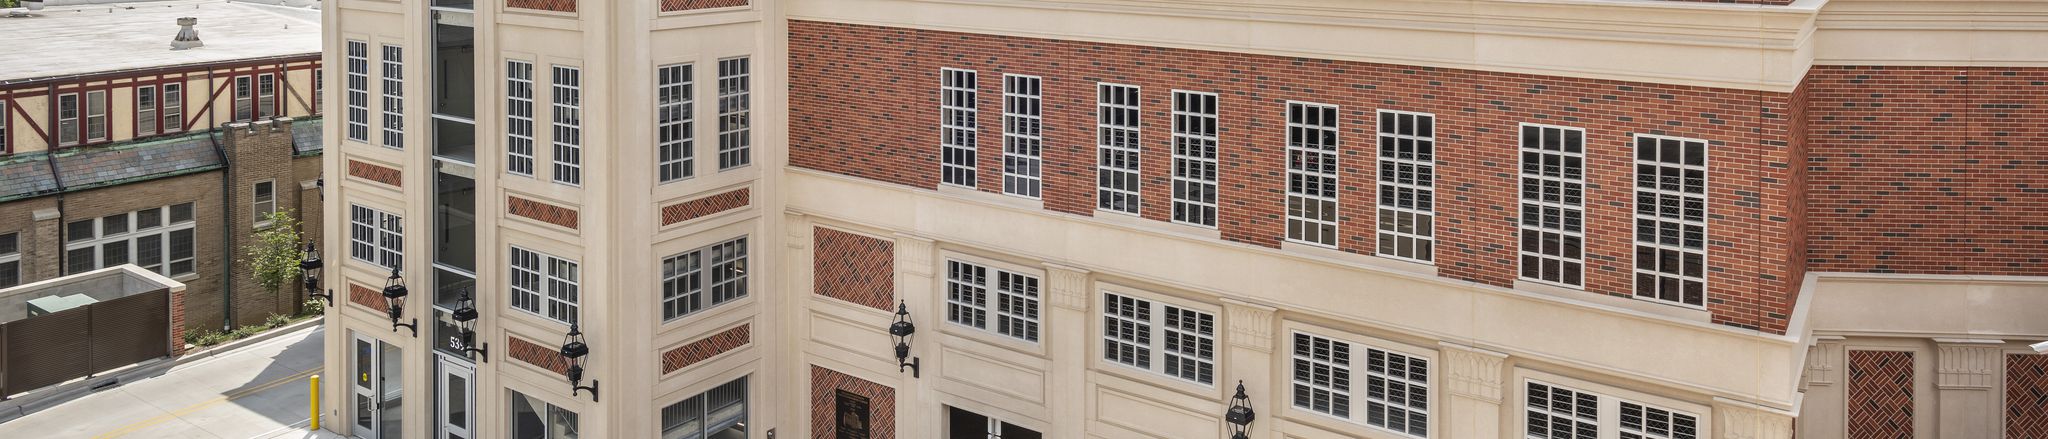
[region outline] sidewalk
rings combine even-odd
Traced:
[[[304,431],[308,415],[308,378],[322,366],[322,328],[317,326],[171,368],[163,375],[113,388],[0,424],[0,438],[205,438],[238,439],[262,437],[301,438],[334,436],[311,436]]]

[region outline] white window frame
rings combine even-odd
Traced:
[[[0,101],[0,154],[7,154],[12,153],[11,144],[11,140],[8,134],[8,130],[11,118],[7,101]]]
[[[74,146],[82,143],[83,127],[83,94],[74,92],[57,95],[55,106],[58,120],[56,126],[58,146]]]
[[[1376,253],[1382,257],[1433,265],[1435,252],[1435,181],[1436,123],[1435,114],[1381,109],[1376,120],[1378,135],[1378,188]],[[1412,132],[1402,133],[1401,119],[1412,120]],[[1402,144],[1410,145],[1403,152]],[[1403,248],[1411,249],[1404,255]]]
[[[271,73],[257,74],[255,97],[255,114],[257,119],[265,119],[279,116],[277,109],[277,86],[276,75]]]
[[[1142,90],[1141,86],[1101,82],[1097,82],[1096,95],[1096,210],[1138,216],[1142,216]]]
[[[1147,372],[1179,382],[1211,388],[1217,379],[1220,348],[1218,330],[1221,320],[1218,312],[1210,307],[1199,307],[1145,293],[1135,293],[1126,288],[1103,289],[1098,295],[1103,303],[1101,325],[1098,332],[1102,340],[1102,353],[1097,357],[1105,363]],[[1143,356],[1143,364],[1135,364],[1119,359],[1121,352],[1112,352],[1110,346],[1130,346],[1132,352]],[[1171,325],[1169,316],[1176,313],[1195,319],[1195,326],[1192,331],[1183,325]],[[1168,365],[1175,360],[1189,362],[1196,371],[1191,377]],[[1187,342],[1195,342],[1191,352],[1173,348]],[[1207,319],[1207,332],[1203,333],[1201,321]],[[1205,365],[1208,373],[1205,381],[1201,371]],[[1208,355],[1202,356],[1205,346]],[[1128,331],[1131,336],[1123,336]]]
[[[696,431],[679,431],[677,437],[703,439],[707,433],[718,432],[736,425],[744,426],[752,412],[753,397],[751,390],[750,376],[743,376],[738,377],[662,406],[656,413],[658,437],[666,438],[671,437],[667,429],[684,427],[691,424],[680,423],[671,427],[668,414],[673,409],[680,414],[685,412],[686,404],[695,400],[698,411],[693,418],[682,418],[696,421]],[[723,391],[730,392],[735,390],[739,398],[737,402],[738,416],[728,423],[719,425],[706,425],[723,407],[711,407],[710,401],[713,393]]]
[[[1036,344],[1041,343],[1044,283],[1040,275],[1012,269],[1001,265],[955,257],[943,258],[941,267],[945,272],[946,296],[944,300],[948,323],[980,332],[999,335],[1007,339]],[[1025,305],[1013,311],[1005,311],[1004,303],[1017,303]],[[959,267],[979,275],[965,276],[955,267]],[[959,318],[963,313],[979,317],[964,321]],[[1021,282],[1014,287],[1004,281]]]
[[[940,68],[940,107],[941,184],[969,188],[977,187],[978,171],[978,101],[979,97],[978,72],[974,70],[951,68]]]
[[[741,236],[682,252],[663,258],[661,277],[662,293],[660,300],[664,323],[676,321],[748,297],[751,293],[747,269],[749,265],[750,252],[748,236]]]
[[[324,103],[324,69],[314,68],[309,71],[312,77],[311,85],[312,91],[310,98],[312,102],[311,108],[311,112],[315,114],[320,114],[324,113],[323,105]]]
[[[656,103],[657,176],[659,183],[670,183],[694,178],[695,156],[695,87],[693,63],[680,63],[657,67]]]
[[[718,123],[719,137],[718,170],[723,171],[747,166],[752,163],[751,146],[751,58],[747,56],[718,59]]]
[[[251,212],[252,226],[257,229],[269,228],[273,222],[270,217],[277,212],[278,199],[276,180],[265,180],[257,182],[252,185]],[[266,198],[263,189],[269,187],[269,194]]]
[[[255,91],[254,78],[249,75],[243,75],[232,78],[233,115],[235,122],[247,122],[255,119],[254,98]]]
[[[381,84],[383,121],[382,126],[382,145],[389,148],[404,149],[404,105],[403,88],[404,84],[403,65],[403,48],[397,45],[383,44],[381,52],[382,78]]]
[[[1003,84],[1003,129],[1004,143],[1003,192],[1009,195],[1032,199],[1041,199],[1043,187],[1042,175],[1043,169],[1043,79],[1037,76],[1010,74],[1005,74]]]
[[[1585,195],[1587,168],[1585,158],[1586,131],[1582,128],[1526,123],[1521,123],[1517,130],[1517,201],[1517,275],[1520,280],[1568,288],[1583,289],[1585,281],[1585,234],[1586,218]],[[1533,153],[1540,157],[1555,155],[1559,158],[1560,168],[1555,177],[1528,173],[1527,158]],[[1527,224],[1531,207],[1539,210],[1556,209],[1559,213],[1558,227]],[[1544,201],[1540,189],[1536,199],[1528,198],[1531,181],[1539,183],[1555,183],[1560,187],[1557,201]],[[1554,259],[1559,265],[1559,278],[1555,280],[1542,279],[1542,267],[1536,267],[1535,277],[1528,276],[1531,259],[1540,264]],[[1560,130],[1558,150],[1543,150],[1541,133],[1545,130]],[[1556,256],[1544,254],[1540,246],[1546,233],[1559,236],[1559,250]],[[1579,164],[1579,179],[1569,179],[1569,163],[1576,158]],[[1537,130],[1537,149],[1530,149],[1527,137],[1531,129]],[[1574,132],[1580,143],[1577,153],[1569,151],[1567,146]],[[1531,252],[1526,245],[1532,233],[1537,234],[1538,251]],[[1578,258],[1569,257],[1569,242],[1575,240],[1579,243]],[[1569,202],[1573,186],[1577,187],[1579,203],[1574,204]],[[1578,218],[1575,231],[1569,217],[1576,214]],[[1579,283],[1570,283],[1575,271]]]
[[[1289,386],[1287,409],[1343,421],[1377,431],[1405,437],[1422,438],[1434,437],[1440,424],[1436,404],[1440,391],[1438,358],[1430,351],[1403,347],[1391,342],[1367,338],[1329,335],[1337,332],[1306,326],[1292,328],[1285,340],[1288,360]],[[1302,386],[1329,392],[1333,395],[1342,395],[1347,399],[1348,413],[1342,415],[1297,405],[1298,393]],[[1392,430],[1391,423],[1373,424],[1371,414],[1376,406],[1423,416],[1423,434],[1414,434],[1406,429]],[[1331,368],[1333,383],[1338,369],[1345,373],[1348,385],[1343,389],[1299,380],[1300,373],[1294,371],[1305,361],[1312,365],[1323,365]],[[1391,390],[1375,397],[1371,385],[1376,379],[1386,383],[1389,390],[1395,384],[1423,389],[1422,408],[1391,400]],[[1412,372],[1396,374],[1386,370],[1375,370],[1372,360],[1376,354],[1390,363],[1397,357],[1405,358],[1407,364],[1422,362],[1423,380],[1412,379]],[[1295,348],[1302,337],[1329,341],[1333,354],[1329,360],[1321,360],[1312,355],[1304,356]],[[1341,343],[1349,356],[1344,364],[1336,364],[1334,350]],[[1403,391],[1410,399],[1414,398],[1412,389]]]
[[[161,96],[157,93],[158,88],[153,85],[141,85],[134,88],[134,107],[135,137],[159,133],[161,120],[157,117]]]
[[[1220,164],[1217,158],[1220,152],[1220,96],[1214,93],[1179,90],[1173,90],[1172,113],[1172,222],[1206,228],[1216,229],[1219,215],[1219,188]]]
[[[1709,197],[1711,177],[1709,170],[1711,143],[1701,139],[1643,134],[1637,134],[1632,145],[1635,167],[1634,253],[1632,296],[1639,299],[1665,304],[1704,310],[1710,298],[1707,242],[1711,234]],[[1667,142],[1676,142],[1682,151],[1677,163],[1664,161],[1659,147],[1654,159],[1645,161],[1642,150],[1645,141],[1657,143],[1660,147]],[[1647,167],[1682,174],[1676,190],[1670,189],[1661,178],[1652,183],[1658,187],[1645,188],[1642,172]],[[1671,253],[1680,255],[1680,267],[1665,271],[1666,266],[1645,268],[1645,264],[1657,265],[1664,261],[1662,257],[1644,258],[1645,250],[1656,254]],[[1699,149],[1699,164],[1686,163],[1683,150],[1696,144]],[[1698,303],[1689,302],[1683,292],[1687,283],[1698,283]],[[1646,200],[1661,200],[1673,199],[1680,203],[1677,211],[1666,211],[1660,203],[1645,205]],[[1685,272],[1683,260],[1697,257],[1699,272],[1695,275]],[[1658,284],[1668,278],[1680,284],[1679,292],[1666,292]],[[1661,229],[1666,226],[1677,227],[1676,242],[1667,242]],[[1699,173],[1696,192],[1686,191],[1694,185],[1688,173]],[[1645,234],[1645,221],[1654,225],[1650,235]],[[1697,227],[1697,238],[1687,229]],[[1696,212],[1692,211],[1691,203],[1698,203]],[[1649,241],[1643,240],[1647,235],[1656,238]]]
[[[507,112],[507,170],[508,174],[531,177],[535,175],[535,138],[534,63],[520,60],[507,60]]]
[[[11,282],[0,278],[0,288],[5,288],[20,285],[22,278],[20,267],[20,234],[16,232],[0,233],[0,242],[11,242],[14,248],[8,251],[0,252],[0,267],[10,267],[15,277]],[[5,110],[3,106],[0,110]]]
[[[159,97],[160,107],[160,116],[162,123],[159,127],[159,133],[169,133],[180,132],[184,131],[183,106],[184,101],[182,78],[178,82],[166,83],[161,84],[161,92]]]
[[[1547,409],[1539,411],[1531,407],[1531,384],[1564,390],[1591,397],[1594,403],[1593,418],[1589,419],[1575,413],[1569,417],[1575,427],[1573,438],[1584,437],[1595,439],[1628,439],[1636,437],[1647,439],[1669,439],[1641,429],[1632,429],[1623,425],[1626,420],[1622,415],[1625,403],[1664,412],[1667,418],[1678,419],[1689,418],[1694,430],[1694,438],[1701,439],[1715,437],[1709,408],[1703,405],[1625,389],[1592,383],[1552,374],[1517,368],[1509,401],[1516,401],[1517,421],[1513,424],[1517,437],[1528,439],[1549,439],[1549,436],[1532,435],[1529,430],[1531,414],[1557,417],[1557,412]],[[1577,428],[1581,423],[1592,427],[1591,436],[1582,436]]]
[[[85,92],[85,139],[89,142],[109,140],[111,129],[109,116],[111,103],[106,90],[94,90]]]
[[[576,261],[513,245],[510,248],[509,273],[516,279],[509,283],[512,296],[510,303],[513,308],[537,317],[567,325],[576,324],[580,319],[580,266]],[[536,265],[530,266],[523,265],[527,260],[521,256],[528,256]],[[530,284],[522,286],[521,278],[526,279]]]
[[[1341,107],[1336,105],[1296,101],[1287,101],[1285,111],[1287,133],[1285,138],[1288,168],[1286,187],[1286,241],[1326,248],[1337,248],[1341,233],[1339,155],[1341,148]],[[1307,133],[1311,130],[1328,132],[1330,143],[1319,147],[1309,145],[1306,137],[1296,138],[1297,133]],[[1307,119],[1311,110],[1326,112],[1327,123]],[[1312,204],[1318,208],[1324,218],[1313,217],[1305,209]],[[1316,156],[1322,160],[1293,160],[1293,155]],[[1294,184],[1295,180],[1319,182],[1315,187]],[[1296,110],[1302,111],[1302,117],[1296,117]],[[1323,169],[1316,169],[1315,163],[1321,163]],[[1327,232],[1320,231],[1323,226],[1329,227]]]
[[[405,251],[403,247],[404,239],[403,216],[379,209],[350,203],[350,237],[351,244],[350,255],[352,259],[370,264],[387,270],[403,268]]]
[[[197,274],[196,256],[198,252],[199,238],[196,234],[196,210],[191,218],[176,222],[171,222],[171,213],[177,206],[185,206],[188,211],[193,209],[192,203],[182,203],[174,205],[165,206],[74,221],[65,224],[67,235],[65,239],[66,274],[78,274],[69,268],[75,261],[75,252],[81,250],[91,250],[93,269],[104,268],[106,244],[126,242],[125,263],[140,265],[141,239],[149,237],[157,237],[159,250],[156,273],[175,278]],[[179,258],[173,251],[173,236],[179,232],[184,232],[192,238],[191,253]],[[94,236],[84,239],[69,234],[71,223],[91,221]],[[123,232],[107,233],[106,218],[120,216],[125,223]],[[144,211],[153,211],[157,221],[156,226],[140,227],[139,219]],[[183,261],[192,267],[190,271],[173,272],[173,266]]]
[[[580,67],[560,65],[551,65],[551,88],[552,130],[551,179],[556,183],[572,186],[581,186],[582,174],[581,77]]]
[[[580,414],[548,401],[507,387],[505,391],[509,392],[508,399],[504,406],[504,418],[507,423],[503,431],[512,432],[513,423],[518,419],[511,413],[515,406],[509,398],[524,398],[531,402],[538,402],[542,406],[534,407],[542,421],[541,429],[546,432],[543,436],[547,439],[563,439],[554,432],[565,428],[557,423],[560,413],[567,413],[579,425],[569,425],[566,429],[571,431],[579,438],[585,437],[581,433],[580,424],[583,419]]]
[[[369,62],[368,53],[368,43],[360,40],[347,40],[345,44],[346,48],[345,64],[346,120],[345,139],[362,142],[369,142],[369,104],[368,89],[369,83],[368,68]]]

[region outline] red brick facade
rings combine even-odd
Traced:
[[[749,6],[749,0],[660,0],[661,12],[683,11],[691,10],[736,7]]]
[[[553,346],[532,342],[517,336],[507,335],[507,357],[515,359],[566,376],[570,366],[569,360],[561,356],[558,345]]]
[[[580,217],[577,211],[567,208],[514,196],[507,196],[507,209],[510,214],[564,227],[571,229],[577,229],[580,224]]]
[[[1429,112],[1437,115],[1437,268],[1443,277],[1509,287],[1517,278],[1518,124],[1525,122],[1585,128],[1588,161],[1586,290],[1625,297],[1633,290],[1633,134],[1658,134],[1710,141],[1708,307],[1716,323],[1783,333],[1798,281],[1793,238],[1794,153],[1789,147],[1792,94],[1295,58],[801,21],[791,21],[791,103],[792,165],[927,189],[939,183],[939,70],[946,67],[978,70],[981,118],[978,189],[1000,191],[1001,129],[999,119],[1002,74],[1036,75],[1044,78],[1045,209],[1088,216],[1095,212],[1095,85],[1108,82],[1141,86],[1143,215],[1164,222],[1170,213],[1170,93],[1177,88],[1220,95],[1220,233],[1225,240],[1278,248],[1285,232],[1285,101],[1294,100],[1340,105],[1340,249],[1370,255],[1375,244],[1376,109]]]
[[[2048,273],[2048,175],[2048,97],[2048,68],[1940,67],[1863,67],[1815,66],[1806,77],[1811,95],[1807,150],[1810,155],[1808,263],[1817,271],[2037,275]]]
[[[730,351],[748,345],[751,341],[751,324],[743,324],[675,348],[663,353],[661,357],[662,375],[680,370]]]
[[[1871,351],[1849,350],[1848,355],[1849,373],[1847,395],[1848,439],[1911,439],[1914,434],[1914,353],[1899,351]]]
[[[401,172],[395,169],[354,160],[349,160],[348,165],[348,174],[351,176],[385,184],[395,188],[402,186]]]
[[[573,13],[577,11],[577,0],[507,0],[506,4],[507,8],[527,9]]]
[[[814,228],[814,293],[881,310],[889,310],[894,297],[893,242],[877,238],[826,228]]]
[[[743,188],[666,206],[661,209],[661,225],[666,226],[671,225],[734,209],[747,207],[750,203],[751,188]]]
[[[349,302],[374,310],[380,313],[387,313],[388,309],[381,292],[381,290],[353,283],[348,283],[348,298]]]
[[[868,429],[872,434],[870,439],[894,439],[896,430],[894,422],[895,407],[894,389],[880,384],[864,380],[813,364],[811,368],[811,418],[813,439],[832,439],[837,437],[835,428],[838,424],[835,418],[837,392],[843,390],[869,399]]]
[[[2005,419],[2006,439],[2048,439],[2048,355],[2030,354],[2009,354],[2006,359]]]

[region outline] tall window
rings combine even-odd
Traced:
[[[1140,213],[1140,120],[1139,90],[1137,86],[1102,83],[1098,85],[1097,117],[1098,173],[1098,209],[1131,214]]]
[[[269,226],[271,222],[271,216],[276,213],[277,204],[274,181],[264,181],[256,183],[252,189],[252,223],[257,229]]]
[[[137,86],[135,90],[135,109],[136,138],[144,135],[157,133],[159,119],[157,115],[159,104],[156,86]]]
[[[346,42],[346,99],[347,139],[367,142],[369,138],[368,69],[369,64],[367,42],[350,40]]]
[[[1014,75],[1006,74],[1004,78],[1004,106],[1003,110],[1004,134],[1004,193],[1039,199],[1042,188],[1041,172],[1042,162],[1042,79],[1035,76]]]
[[[57,128],[59,145],[65,146],[80,144],[81,132],[80,116],[81,118],[80,96],[76,93],[57,95],[58,119]]]
[[[276,77],[272,74],[262,74],[257,76],[256,89],[256,118],[263,119],[278,116],[276,109]]]
[[[7,102],[0,100],[0,154],[12,153],[10,138],[8,134],[8,126],[11,118]]]
[[[162,102],[161,106],[162,122],[161,132],[166,133],[182,131],[184,127],[184,121],[182,117],[183,102],[182,83],[164,83],[162,87]]]
[[[129,263],[166,276],[177,276],[195,273],[195,222],[192,202],[69,222],[65,232],[66,247],[66,274],[74,274]]]
[[[749,57],[718,60],[719,157],[719,170],[725,170],[751,164]]]
[[[21,283],[21,278],[19,244],[19,233],[6,233],[0,235],[0,288],[12,287]]]
[[[947,260],[947,318],[949,322],[983,330],[991,330],[988,315],[995,314],[993,331],[999,334],[1035,343],[1039,338],[1040,295],[1038,278],[1006,270],[955,260]],[[994,307],[990,304],[993,289]],[[991,283],[990,272],[995,275]]]
[[[516,247],[511,247],[510,264],[512,306],[564,324],[573,324],[578,321],[579,287],[578,266],[577,262]]]
[[[400,269],[403,265],[403,220],[401,216],[379,210],[352,204],[350,212],[351,230],[351,256],[355,259],[390,269]]]
[[[404,133],[403,106],[403,52],[400,46],[384,45],[382,55],[382,80],[383,146],[402,149]]]
[[[978,94],[977,71],[946,68],[941,70],[941,108],[942,183],[974,188],[976,179],[978,110],[977,109]]]
[[[1572,287],[1582,286],[1583,246],[1583,190],[1584,184],[1583,129],[1525,124],[1521,128],[1520,278]]]
[[[1337,192],[1338,106],[1290,102],[1287,107],[1287,137],[1288,171],[1287,204],[1287,240],[1327,247],[1335,247],[1337,240]]]
[[[581,185],[581,144],[580,103],[581,99],[580,72],[579,68],[557,65],[552,68],[553,150],[553,178],[555,182],[572,185]]]
[[[1434,186],[1434,115],[1381,110],[1379,114],[1379,179],[1378,240],[1377,251],[1380,255],[1421,262],[1433,262]]]
[[[679,64],[660,67],[657,72],[657,115],[658,167],[659,181],[663,183],[678,181],[692,177],[694,172],[694,64]]]
[[[743,377],[712,389],[702,394],[696,395],[663,408],[661,412],[662,431],[660,439],[681,439],[744,438],[747,432],[746,421],[748,415],[747,378]]]
[[[510,60],[507,65],[507,172],[516,175],[533,176],[535,163],[534,152],[535,140],[534,101],[533,64],[524,61]]]
[[[1215,94],[1175,90],[1173,104],[1173,222],[1216,228],[1218,168],[1218,96]]]
[[[662,304],[664,320],[669,321],[744,297],[748,294],[747,269],[747,242],[745,236],[667,257],[662,264],[663,287]],[[707,306],[705,290],[710,290]]]
[[[1636,140],[1636,214],[1635,296],[1697,307],[1704,307],[1706,250],[1706,141],[1639,135]]]
[[[86,140],[91,141],[98,141],[107,140],[109,127],[107,90],[86,92]]]
[[[311,70],[312,81],[311,110],[314,114],[319,114],[324,113],[323,107],[324,99],[324,69],[315,68]]]
[[[234,121],[251,121],[254,117],[254,88],[252,76],[238,76],[233,79]],[[390,112],[390,106],[385,109]]]
[[[578,439],[580,435],[577,413],[532,397],[507,389],[510,415],[508,421],[509,437],[519,439]]]
[[[1109,361],[1155,372],[1204,385],[1212,384],[1214,379],[1215,343],[1215,315],[1168,304],[1117,294],[1106,294],[1104,298],[1104,358]]]
[[[1354,410],[1353,378],[1355,370],[1352,343],[1303,333],[1295,333],[1293,343],[1293,405],[1298,408],[1325,414],[1412,437],[1427,437],[1429,421],[1428,406],[1429,396],[1427,359],[1369,347],[1362,348],[1366,355],[1364,409],[1362,415]]]

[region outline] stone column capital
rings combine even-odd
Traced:
[[[1090,293],[1089,270],[1057,264],[1046,263],[1044,267],[1048,278],[1046,290],[1052,304],[1060,308],[1084,312],[1088,309]]]
[[[910,275],[922,277],[933,277],[935,270],[933,263],[933,252],[935,241],[921,236],[902,233],[895,233],[894,245],[895,263],[900,272]]]
[[[1445,374],[1449,377],[1449,391],[1453,394],[1497,404],[1502,402],[1503,388],[1503,371],[1506,354],[1453,343],[1440,343],[1440,353]]]
[[[1719,420],[1719,437],[1725,439],[1792,439],[1794,434],[1793,416],[1787,412],[1771,409],[1750,403],[1725,399],[1716,397],[1714,401],[1715,418]]]
[[[1942,389],[1992,389],[1996,384],[1995,371],[2002,366],[2001,352],[2002,340],[1975,339],[1954,339],[1936,338],[1937,349],[1937,386]]]
[[[1227,317],[1226,323],[1229,330],[1227,341],[1231,345],[1259,352],[1272,352],[1274,332],[1274,316],[1277,309],[1269,306],[1225,298],[1223,301]]]

